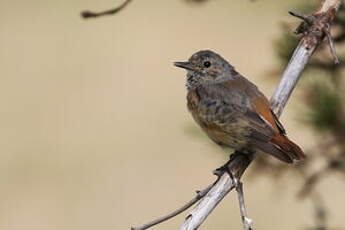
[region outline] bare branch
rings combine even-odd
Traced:
[[[186,210],[193,205],[207,194],[211,188],[212,188],[213,184],[211,184],[204,189],[195,193],[197,193],[195,197],[184,205],[171,213],[165,216],[158,218],[143,225],[139,227],[132,227],[131,230],[144,230],[168,220],[178,215]]]
[[[180,230],[194,230],[198,228],[218,204],[225,196],[229,192],[236,186],[235,180],[232,178],[240,179],[246,169],[249,165],[253,158],[254,153],[252,152],[247,153],[235,152],[232,156],[230,160],[227,165],[229,173],[223,173],[217,182],[207,194],[197,205],[189,214],[180,228]]]
[[[95,12],[87,10],[81,12],[81,16],[85,19],[93,18],[101,16],[110,15],[116,14],[117,13],[125,8],[132,0],[125,0],[121,5],[115,8],[108,10],[107,10],[100,12]]]
[[[320,8],[317,12],[313,14],[313,20],[311,25],[303,28],[307,29],[303,33],[303,35],[297,47],[294,52],[290,61],[283,74],[282,79],[280,83],[276,89],[274,94],[271,100],[271,105],[273,110],[277,116],[280,116],[294,88],[298,81],[299,77],[301,73],[304,69],[311,56],[320,43],[322,42],[325,36],[324,31],[329,28],[331,23],[335,16],[335,14],[339,7],[342,0],[325,0]],[[332,2],[333,4],[329,3]]]
[[[302,37],[290,60],[290,61],[283,74],[281,81],[271,99],[271,106],[274,112],[279,116],[280,116],[292,92],[298,81],[303,70],[314,51],[323,40],[325,35],[322,30],[331,24],[336,12],[340,6],[341,0],[324,0],[319,10],[313,15],[315,18],[312,24],[308,26],[304,32]],[[207,194],[190,213],[180,228],[180,230],[194,230],[198,228],[212,211],[225,196],[228,193],[234,188],[235,184],[234,180],[230,177],[228,173],[224,173],[217,182]],[[250,163],[252,158],[243,157],[244,154],[238,154],[228,163],[228,170],[239,179]]]
[[[246,207],[244,199],[243,184],[242,182],[238,181],[237,184],[236,189],[238,196],[239,203],[240,209],[241,217],[243,224],[244,230],[252,230],[252,219],[248,218],[247,215]],[[237,180],[236,177],[235,180]]]

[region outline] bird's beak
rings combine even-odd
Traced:
[[[177,67],[183,68],[189,70],[194,70],[193,65],[189,62],[174,62],[174,65]]]

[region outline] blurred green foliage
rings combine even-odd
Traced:
[[[313,82],[307,89],[309,94],[307,100],[309,108],[309,113],[307,113],[307,120],[311,126],[321,132],[326,131],[334,131],[334,133],[337,133],[339,129],[345,129],[344,122],[345,117],[343,113],[343,109],[341,93],[336,89],[329,84],[325,84],[322,82]]]

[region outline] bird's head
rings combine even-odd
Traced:
[[[208,50],[204,50],[195,53],[191,56],[187,62],[175,62],[174,65],[178,67],[183,68],[187,70],[187,87],[189,89],[201,84],[210,84],[219,82],[231,79],[232,74],[234,70],[233,66],[231,66],[228,62],[215,52]]]

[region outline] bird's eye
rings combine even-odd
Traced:
[[[205,65],[203,66],[207,68],[211,66],[211,62],[207,61],[206,61],[202,64]]]

